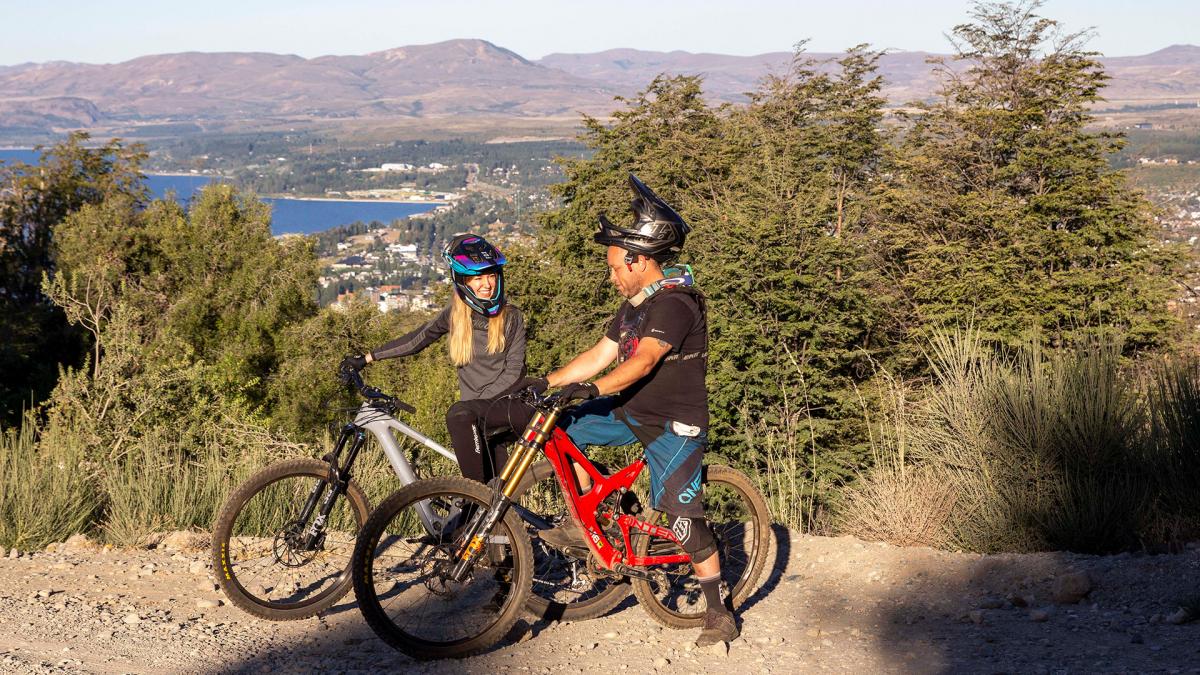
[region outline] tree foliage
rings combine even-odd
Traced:
[[[125,146],[117,139],[95,148],[87,147],[87,133],[72,133],[64,142],[42,151],[38,165],[0,164],[0,345],[0,423],[12,424],[18,419],[22,408],[41,401],[52,389],[57,379],[59,364],[78,364],[86,350],[84,337],[69,326],[64,314],[43,295],[40,286],[43,275],[54,271],[53,239],[54,227],[67,216],[87,204],[96,204],[119,196],[135,201],[144,200],[146,194],[139,169],[146,156],[140,146]]]
[[[891,176],[880,202],[883,215],[881,263],[897,286],[897,316],[906,332],[927,336],[931,328],[972,320],[990,336],[1014,346],[1033,334],[1056,346],[1099,332],[1120,333],[1131,352],[1167,343],[1177,322],[1163,309],[1170,296],[1170,275],[1177,270],[1177,252],[1156,244],[1150,204],[1107,161],[1122,143],[1119,135],[1085,130],[1107,77],[1093,52],[1084,50],[1085,34],[1063,34],[1057,22],[1036,15],[1037,4],[976,4],[972,22],[953,29],[959,70],[941,64],[943,85],[939,99],[914,114],[899,146]]]
[[[117,451],[123,437],[170,425],[185,434],[190,424],[225,414],[237,419],[268,418],[268,381],[282,358],[275,344],[287,327],[315,313],[316,266],[308,240],[271,238],[268,207],[255,200],[244,200],[228,186],[211,186],[193,200],[187,212],[174,201],[156,201],[144,207],[125,194],[82,207],[55,228],[56,273],[43,284],[47,295],[75,322],[92,334],[94,347],[88,368],[63,374],[50,409],[54,423],[92,431],[98,450]]]
[[[681,260],[695,265],[698,286],[709,297],[712,450],[756,470],[768,468],[768,455],[783,447],[815,507],[870,463],[867,426],[878,388],[874,378],[880,365],[904,376],[925,375],[922,350],[939,327],[974,324],[990,339],[1014,345],[1033,339],[1051,347],[1098,334],[1118,335],[1129,354],[1170,345],[1178,323],[1166,307],[1179,253],[1156,242],[1150,205],[1107,162],[1121,138],[1087,130],[1089,106],[1098,100],[1106,76],[1080,35],[1060,35],[1055,22],[1036,16],[1037,5],[977,4],[971,22],[953,31],[963,68],[940,67],[943,86],[939,100],[885,123],[876,52],[858,45],[833,62],[815,62],[798,50],[789,72],[765,78],[744,106],[706,104],[699,78],[661,76],[614,113],[609,125],[587,117],[581,139],[593,155],[563,162],[567,180],[555,188],[563,206],[545,215],[542,259],[518,264],[512,287],[532,316],[531,368],[550,369],[596,340],[619,301],[604,284],[602,253],[589,237],[601,212],[625,214],[627,173],[636,173],[694,225]]]

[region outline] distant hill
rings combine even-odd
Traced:
[[[537,62],[582,77],[602,81],[619,89],[634,90],[643,86],[659,73],[704,75],[707,95],[720,100],[742,101],[766,74],[785,72],[793,56],[788,51],[746,56],[681,52],[658,52],[629,49],[615,49],[591,54],[550,54]],[[1104,93],[1109,102],[1147,103],[1172,101],[1177,98],[1200,100],[1200,46],[1176,45],[1146,55],[1099,59],[1112,79]],[[892,104],[900,104],[933,96],[939,84],[927,59],[948,56],[923,52],[890,52],[879,60],[879,71],[885,82],[883,93]],[[808,57],[818,60],[835,60],[842,55],[831,53],[808,53]]]
[[[715,99],[729,101],[744,101],[746,93],[754,90],[764,75],[786,73],[793,57],[791,52],[774,52],[751,56],[737,56],[677,51],[667,53],[629,49],[617,49],[590,54],[551,54],[537,61],[546,66],[556,68],[575,75],[605,82],[620,89],[631,91],[642,87],[659,73],[704,75],[706,93]],[[936,55],[923,52],[898,52],[885,55],[880,61],[880,73],[887,83],[885,93],[889,100],[898,103],[928,97],[937,86],[932,70],[925,60]],[[842,55],[829,53],[808,53],[809,57],[818,60],[837,59]]]
[[[194,124],[239,121],[246,127],[287,122],[435,118],[451,125],[464,119],[491,116],[530,119],[571,116],[581,112],[604,114],[612,109],[614,95],[635,93],[659,73],[704,75],[707,94],[715,100],[742,101],[766,74],[785,72],[792,54],[781,52],[744,56],[616,49],[592,54],[552,54],[535,62],[483,40],[455,40],[429,45],[408,46],[362,55],[312,58],[264,53],[183,53],[146,56],[121,63],[103,65],[57,62],[0,67],[0,138],[33,133],[49,133],[74,128]],[[1200,99],[1200,46],[1176,45],[1147,55],[1102,59],[1112,79],[1106,94],[1110,101],[1143,105]],[[925,52],[894,52],[879,61],[887,98],[895,104],[931,97],[937,85]],[[817,59],[836,59],[837,54],[810,54]]]

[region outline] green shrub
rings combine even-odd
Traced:
[[[91,468],[86,459],[85,446],[75,442],[67,442],[51,451],[38,444],[40,430],[33,414],[26,412],[19,427],[1,430],[0,435],[0,546],[26,550],[40,549],[48,543],[65,540],[68,536],[89,529],[98,510],[98,496]]]

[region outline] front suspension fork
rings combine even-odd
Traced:
[[[523,477],[547,440],[559,414],[538,412],[526,428],[497,479],[501,487],[489,509],[480,517],[475,518],[455,553],[454,562],[447,575],[453,582],[462,582],[469,574],[497,523],[501,521],[514,502],[513,496]]]
[[[308,522],[319,502],[320,506],[316,516],[303,532],[303,538],[300,544],[300,550],[311,551],[319,547],[324,541],[325,526],[338,498],[347,491],[351,475],[349,470],[365,442],[366,435],[363,430],[348,424],[333,451],[324,457],[330,464],[329,476],[316,484],[310,493],[297,521],[298,525]],[[352,435],[354,440],[347,455],[345,464],[341,469],[338,465],[338,458],[346,443]]]

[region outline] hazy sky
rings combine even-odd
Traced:
[[[109,64],[148,54],[187,51],[262,51],[311,57],[326,54],[361,54],[405,45],[430,43],[455,38],[482,38],[534,60],[552,52],[591,52],[618,47],[749,55],[790,49],[798,40],[809,39],[809,51],[838,51],[864,41],[883,48],[948,52],[944,33],[967,19],[969,5],[966,1],[829,0],[794,2],[759,0],[423,0],[366,1],[362,0],[194,0],[186,3],[121,0],[0,0],[0,64],[62,60]],[[1048,0],[1040,14],[1062,21],[1069,29],[1097,28],[1091,46],[1109,56],[1144,54],[1177,43],[1200,44],[1200,0]]]

